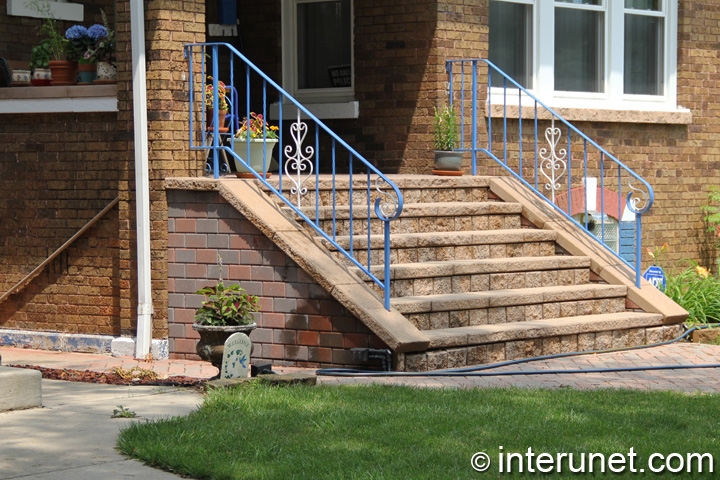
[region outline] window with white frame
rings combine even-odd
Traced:
[[[312,103],[340,103],[354,100],[353,69],[353,0],[284,0],[282,16],[283,50],[283,87],[300,101]]]
[[[580,98],[584,108],[607,108],[653,110],[671,110],[676,108],[677,1],[672,0],[490,0],[489,59],[519,83],[553,106],[564,107],[577,107]],[[501,80],[493,78],[493,86],[501,86]]]

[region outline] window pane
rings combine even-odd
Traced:
[[[624,32],[624,93],[629,94],[662,95],[664,90],[663,75],[663,18],[635,15],[626,14]]]
[[[593,5],[598,5],[596,6],[602,5],[602,0],[556,0],[556,3],[569,3],[574,4]]]
[[[336,87],[351,87],[351,0],[340,0],[323,2],[301,3],[297,4],[298,85],[300,89],[329,88]]]
[[[661,11],[661,4],[660,0],[625,0],[625,8],[632,9],[642,10]]]
[[[498,1],[490,1],[490,12],[489,59],[496,65],[525,88],[532,88],[532,42],[532,5]],[[492,79],[492,86],[503,86],[503,78],[496,73]]]
[[[555,57],[554,74],[556,91],[599,92],[604,92],[604,55],[603,48],[604,16],[603,12],[564,8],[555,8]]]

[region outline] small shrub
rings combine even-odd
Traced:
[[[707,323],[720,322],[720,278],[711,275],[706,269],[692,262],[689,266],[676,274],[668,274],[665,293],[669,297],[689,312],[688,323]]]

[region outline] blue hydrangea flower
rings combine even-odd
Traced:
[[[95,24],[87,29],[87,34],[91,39],[96,40],[100,38],[107,37],[108,33],[107,29],[102,25],[98,24]]]
[[[80,25],[75,25],[67,29],[65,36],[68,39],[72,40],[77,39],[81,39],[88,35],[88,31],[84,26]]]

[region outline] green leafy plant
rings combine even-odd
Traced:
[[[241,325],[248,325],[254,322],[253,313],[259,311],[260,306],[258,297],[247,293],[244,289],[237,284],[225,286],[222,277],[222,258],[218,254],[218,264],[220,272],[219,280],[216,285],[200,289],[194,293],[205,296],[202,307],[196,310],[195,322],[201,325],[218,326]]]
[[[232,325],[248,325],[254,322],[253,312],[259,311],[259,301],[257,296],[250,295],[241,287],[237,284],[225,286],[222,280],[214,286],[203,288],[194,293],[206,296],[201,308],[196,311],[195,318],[196,323],[203,325],[221,326]]]
[[[439,110],[435,107],[434,112],[434,142],[435,150],[440,151],[452,151],[455,147],[458,141],[459,131],[456,113],[451,107],[445,107]]]
[[[680,272],[667,275],[665,294],[689,312],[688,323],[709,323],[720,322],[720,278],[711,275],[707,269],[693,262],[689,262],[689,266]]]
[[[708,203],[702,206],[701,207],[701,211],[705,214],[703,218],[707,225],[707,231],[715,236],[715,246],[716,250],[720,251],[720,187],[711,187],[708,196]],[[720,275],[720,256],[718,259],[718,272]]]
[[[133,411],[126,408],[121,405],[118,405],[118,409],[114,409],[111,418],[134,418],[138,415]]]
[[[58,31],[56,21],[54,18],[45,18],[43,22],[38,28],[38,34],[46,38],[42,41],[47,43],[50,52],[53,59],[58,61],[67,59],[69,44],[69,40],[66,38]]]
[[[32,48],[31,52],[30,63],[30,67],[33,72],[37,69],[45,69],[49,68],[49,62],[52,57],[52,52],[50,44],[47,39],[44,40],[38,45]]]

